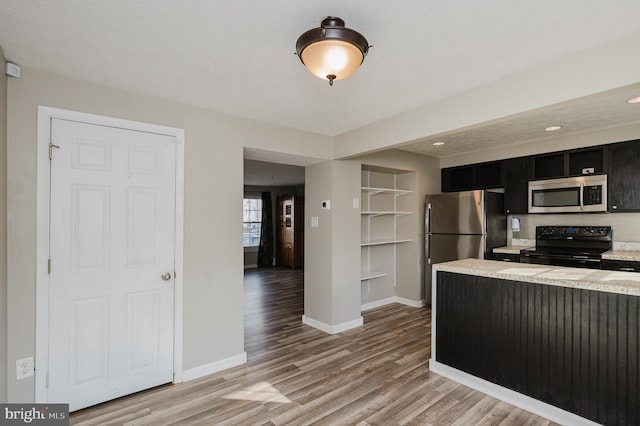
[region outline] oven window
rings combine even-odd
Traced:
[[[552,207],[575,206],[580,206],[579,187],[574,187],[572,188],[560,188],[556,189],[534,190],[532,192],[532,203],[534,207]]]

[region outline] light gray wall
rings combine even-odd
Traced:
[[[331,158],[331,138],[242,119],[169,101],[128,92],[68,78],[42,71],[22,68],[22,79],[11,79],[8,83],[8,182],[7,186],[8,246],[8,365],[15,365],[16,359],[34,355],[35,341],[36,129],[37,106],[42,105],[181,128],[185,129],[184,354],[184,369],[190,369],[238,355],[243,352],[243,257],[241,215],[243,191],[243,147],[249,147],[315,158]],[[8,377],[8,401],[28,402],[34,399],[34,379],[15,381],[15,374]]]
[[[332,161],[328,161],[306,167],[305,172],[305,258],[306,262],[304,273],[304,316],[326,324],[332,324],[332,289],[331,285],[333,261],[331,254],[332,248],[332,234],[333,218],[330,210],[321,210],[321,200],[329,200],[332,196]],[[311,217],[318,217],[318,228],[311,227]]]
[[[360,319],[360,208],[353,208],[353,198],[360,198],[360,164],[354,161],[329,161],[307,167],[305,174],[305,292],[305,316],[328,325],[333,326]],[[321,208],[322,200],[330,200],[331,208],[327,210]],[[311,227],[311,219],[318,216],[318,228]]]
[[[411,217],[412,223],[410,231],[413,235],[414,241],[410,243],[404,243],[411,249],[402,251],[409,253],[400,259],[401,264],[400,273],[397,278],[396,296],[416,301],[424,299],[424,279],[423,275],[424,249],[424,201],[427,194],[440,193],[441,184],[440,161],[436,158],[393,149],[355,158],[359,163],[415,172],[415,197],[409,198],[413,205],[409,207],[409,211],[417,213]]]
[[[3,71],[0,76],[0,403],[7,402],[7,374],[9,374],[9,369],[7,363],[7,247],[7,218],[6,189],[7,163],[6,159],[7,145],[7,77]],[[0,45],[0,63],[4,67],[5,61],[5,57]]]
[[[333,217],[332,224],[332,244],[331,255],[333,259],[332,276],[332,326],[360,319],[360,295],[360,208],[353,208],[353,199],[360,199],[360,163],[355,161],[332,161],[332,183],[331,212]]]

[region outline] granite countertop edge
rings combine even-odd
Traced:
[[[432,265],[433,270],[485,277],[503,279],[572,288],[584,289],[611,293],[640,296],[640,273],[602,270],[563,267],[544,265],[509,263],[504,262],[478,259],[464,259]],[[578,279],[566,279],[571,276],[578,277]]]
[[[529,249],[534,248],[529,246],[509,245],[511,246],[507,246],[497,247],[492,249],[493,253],[512,254],[520,254],[520,250],[525,249]]]
[[[606,252],[602,254],[602,259],[612,260],[633,261],[640,262],[640,251],[634,250],[636,251],[630,250],[612,250]]]

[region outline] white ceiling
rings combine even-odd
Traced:
[[[377,0],[326,1],[264,0],[227,1],[183,0],[0,0],[0,43],[8,59],[23,66],[47,70],[132,91],[158,96],[260,121],[333,136],[454,95],[569,54],[602,45],[639,32],[640,0],[550,0],[522,1],[504,0],[462,1],[407,0],[393,3]],[[539,126],[562,120],[573,121],[573,132],[609,126],[612,118],[617,125],[640,122],[640,106],[633,110],[619,100],[632,93],[638,97],[639,85],[623,91],[564,104],[444,135],[450,143],[436,150],[431,144],[433,138],[403,148],[441,157],[479,148],[552,136],[539,136]],[[336,82],[333,87],[309,74],[294,54],[297,36],[318,24],[327,15],[340,16],[349,27],[362,33],[373,46],[360,69],[350,78]]]

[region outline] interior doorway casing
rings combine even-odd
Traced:
[[[176,140],[175,262],[174,313],[173,383],[177,383],[183,380],[182,360],[183,356],[183,274],[184,202],[184,130],[175,128],[96,115],[43,106],[39,106],[37,122],[37,187],[36,210],[36,284],[35,377],[35,403],[48,403],[47,375],[49,370],[49,332],[48,328],[49,318],[49,280],[48,267],[50,236],[49,222],[50,204],[50,171],[49,146],[51,142],[51,120],[55,118],[124,129],[173,136]]]

